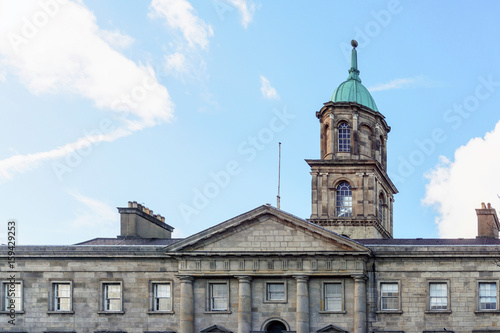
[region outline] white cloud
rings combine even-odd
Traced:
[[[270,81],[265,77],[261,75],[260,77],[261,81],[261,89],[260,87],[263,96],[268,99],[279,99],[279,96],[275,88],[271,86]]]
[[[135,39],[131,37],[132,36],[125,35],[120,32],[117,30],[109,31],[111,30],[100,30],[99,32],[99,36],[109,44],[114,47],[118,49],[125,49],[131,46]]]
[[[390,90],[399,89],[411,88],[416,87],[431,87],[442,86],[442,84],[433,81],[429,79],[424,76],[415,76],[417,77],[403,78],[395,79],[389,82],[376,85],[368,88],[370,92]]]
[[[122,127],[111,133],[90,140],[90,142],[111,141],[135,131],[167,121],[173,117],[173,104],[166,88],[159,84],[151,67],[136,64],[112,48],[102,37],[103,33],[96,24],[96,16],[79,2],[64,1],[60,0],[48,2],[30,1],[10,1],[2,0],[0,4],[0,36],[7,36],[0,40],[0,60],[4,66],[4,70],[14,73],[32,94],[74,94],[92,100],[98,108],[120,112],[123,122]],[[64,156],[79,148],[89,138],[80,138],[75,141],[49,151],[16,156],[0,161],[0,181],[11,178],[14,173],[27,171],[37,166],[39,162]],[[123,46],[131,41],[120,33],[107,36]]]
[[[77,210],[77,216],[74,220],[70,222],[71,226],[79,228],[90,227],[88,228],[97,227],[101,228],[106,227],[111,227],[115,224],[118,217],[115,208],[108,205],[101,201],[84,196],[76,191],[70,191],[69,194],[79,201],[84,207]]]
[[[168,91],[156,81],[154,71],[148,66],[138,65],[110,47],[99,35],[100,31],[95,22],[95,15],[82,5],[72,2],[60,6],[52,17],[46,15],[48,22],[38,28],[34,25],[36,33],[28,34],[26,28],[30,20],[36,22],[37,13],[46,13],[36,1],[6,2],[2,4],[7,7],[7,17],[11,8],[15,13],[23,9],[16,20],[4,21],[0,15],[0,34],[10,38],[0,40],[0,54],[8,66],[34,94],[51,93],[73,93],[93,100],[97,107],[130,112],[139,118],[144,126],[151,126],[158,122],[167,120],[172,116],[173,108]],[[129,96],[129,103],[122,102]],[[25,6],[28,2],[32,6]]]
[[[204,20],[197,16],[196,12],[190,3],[186,0],[152,0],[149,15],[152,18],[161,18],[165,20],[167,26],[174,30],[178,30],[182,36],[169,45],[169,49],[175,49],[175,51],[165,55],[163,68],[165,74],[182,80],[189,79],[197,79],[201,81],[207,78],[206,71],[206,65],[201,51],[207,51],[209,44],[209,38],[213,36],[213,31],[211,26],[207,24]]]
[[[102,142],[111,142],[117,139],[131,134],[133,131],[123,128],[119,128],[106,134],[101,133],[91,136],[82,137],[73,142],[57,148],[48,151],[28,154],[17,154],[6,159],[0,160],[0,184],[13,178],[15,174],[23,173],[34,169],[42,162],[61,158],[79,150],[85,151],[86,152],[91,150],[87,148]],[[54,169],[55,173],[60,177],[60,174],[66,173],[68,169],[60,170],[58,175],[57,169]],[[65,168],[69,168],[67,165]]]
[[[241,16],[241,23],[245,29],[247,28],[249,23],[253,20],[253,16],[255,11],[255,4],[251,2],[244,0],[226,0],[227,2],[236,8],[239,12]]]
[[[426,187],[426,194],[421,203],[432,206],[436,209],[438,214],[436,221],[440,237],[448,238],[457,237],[477,237],[477,220],[475,209],[480,208],[482,202],[491,202],[494,208],[500,208],[500,202],[497,196],[500,192],[500,122],[498,122],[494,130],[488,133],[482,138],[471,139],[467,144],[458,148],[455,153],[453,162],[441,156],[439,164],[425,176],[429,181]]]
[[[180,30],[190,46],[193,47],[199,46],[203,49],[207,49],[209,44],[209,37],[213,37],[213,30],[211,26],[205,23],[202,19],[197,16],[195,11],[191,4],[186,0],[152,0],[150,15],[152,17],[164,17],[168,26],[176,30]]]
[[[175,53],[165,56],[166,63],[165,66],[165,70],[168,72],[185,72],[186,70],[186,58],[184,54],[179,52],[175,52]]]

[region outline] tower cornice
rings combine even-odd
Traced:
[[[383,125],[386,133],[390,133],[391,127],[387,123],[383,114],[377,111],[375,111],[363,105],[359,104],[355,102],[333,102],[329,101],[329,102],[324,103],[324,105],[320,110],[316,112],[316,117],[321,120],[330,110],[333,114],[334,108],[342,109],[340,108],[351,108],[352,112],[356,112],[360,111],[365,112],[377,118]]]
[[[397,194],[398,190],[389,177],[387,173],[379,162],[375,160],[355,160],[351,159],[343,160],[338,160],[310,159],[306,159],[306,161],[311,168],[313,172],[315,168],[319,172],[326,172],[326,169],[341,168],[354,168],[362,166],[364,170],[365,169],[370,169],[376,172],[377,176],[381,177],[390,187],[393,193],[393,194]]]

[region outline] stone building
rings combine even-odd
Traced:
[[[499,221],[495,210],[489,204],[477,209],[478,237],[473,239],[393,239],[393,196],[398,192],[387,174],[387,140],[390,129],[371,96],[359,79],[356,50],[353,42],[352,61],[348,79],[336,89],[331,99],[316,114],[320,122],[320,160],[306,160],[311,167],[312,183],[312,212],[309,219],[302,219],[268,205],[264,205],[184,239],[171,239],[173,227],[165,223],[165,218],[134,202],[129,202],[127,207],[119,208],[121,231],[117,238],[97,238],[72,246],[17,246],[15,253],[15,269],[0,265],[1,291],[0,332],[112,332],[116,333],[273,332],[351,332],[356,333],[379,332],[500,332],[500,309],[499,302],[500,260]],[[0,250],[2,262],[9,262],[9,248],[4,246]]]

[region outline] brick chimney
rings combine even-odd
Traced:
[[[481,209],[476,209],[478,220],[478,234],[477,238],[491,238],[498,239],[499,235],[500,225],[498,217],[494,208],[492,208],[489,202],[486,207],[485,203],[481,203]]]
[[[126,238],[152,238],[169,239],[171,238],[171,234],[174,228],[165,223],[165,218],[158,214],[153,214],[153,211],[135,201],[128,201],[128,207],[123,208],[117,207],[120,214],[121,231],[119,237]]]

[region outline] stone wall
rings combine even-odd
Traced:
[[[497,265],[494,256],[498,256],[498,251],[491,247],[476,248],[440,247],[421,247],[404,250],[394,248],[394,255],[403,255],[399,257],[388,255],[384,258],[378,258],[374,264],[374,271],[369,275],[370,279],[368,291],[369,321],[369,331],[381,330],[386,331],[402,331],[406,332],[441,331],[445,328],[449,331],[460,332],[471,332],[482,329],[500,330],[499,311],[478,311],[478,297],[477,282],[482,281],[489,281],[497,283],[497,309],[498,305],[498,283],[500,279],[500,269]],[[386,281],[399,281],[400,285],[401,308],[399,312],[380,312],[380,292],[378,288],[378,283]],[[429,311],[429,282],[446,282],[449,289],[449,295],[448,310],[438,311]]]

